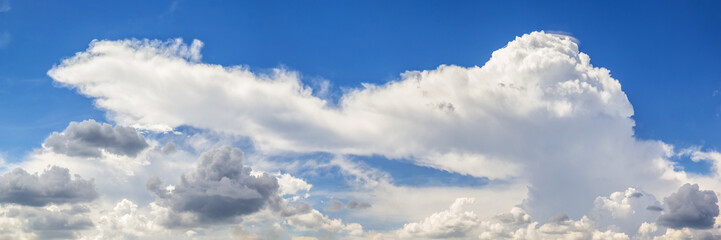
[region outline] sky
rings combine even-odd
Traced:
[[[0,137],[0,239],[584,239],[721,239],[718,199],[721,188],[721,153],[721,91],[721,3],[700,1],[510,2],[464,1],[148,1],[28,1],[0,0]]]

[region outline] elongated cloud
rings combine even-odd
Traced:
[[[66,60],[47,72],[55,81],[76,89],[82,94],[95,99],[95,104],[108,112],[108,117],[121,125],[163,131],[183,125],[249,137],[257,148],[264,152],[288,151],[305,152],[323,151],[339,154],[378,154],[391,158],[407,158],[417,164],[473,176],[497,179],[515,179],[531,183],[526,207],[535,216],[543,220],[564,212],[576,220],[593,207],[594,198],[628,187],[629,183],[654,191],[666,191],[677,184],[674,179],[659,180],[668,168],[664,159],[670,152],[670,147],[660,142],[636,140],[633,136],[633,109],[618,81],[612,78],[608,70],[591,65],[589,56],[579,51],[577,44],[568,37],[540,32],[535,32],[517,38],[495,52],[483,66],[466,67],[443,65],[433,70],[404,72],[398,80],[382,85],[364,84],[363,88],[347,91],[335,105],[312,94],[313,90],[303,84],[296,73],[277,68],[269,74],[257,74],[244,67],[228,67],[200,63],[200,41],[195,41],[189,47],[178,40],[166,42],[145,40],[93,41],[88,49]]]
[[[24,206],[0,207],[0,234],[0,238],[5,239],[79,239],[78,231],[91,229],[94,225],[86,213],[90,210],[86,207],[77,205],[70,207],[62,208],[54,205],[46,207],[30,207]],[[3,229],[6,227],[10,229]]]
[[[472,198],[459,198],[452,204],[448,210],[435,213],[419,222],[407,224],[396,232],[396,237],[403,239],[522,239],[620,239],[626,240],[630,239],[627,235],[609,230],[603,231],[598,230],[595,222],[585,216],[576,221],[571,219],[564,213],[552,218],[546,225],[532,220],[532,217],[520,208],[514,208],[509,212],[498,215],[491,219],[485,220],[480,218],[472,211],[464,210],[463,207],[474,203]]]
[[[65,154],[69,156],[94,157],[100,157],[103,150],[114,154],[125,155],[133,157],[149,146],[145,138],[138,133],[134,128],[119,126],[114,127],[108,124],[101,124],[91,119],[80,122],[71,122],[67,128],[62,132],[55,132],[44,141],[43,146],[57,153]]]
[[[91,201],[98,197],[93,180],[85,180],[76,175],[73,180],[68,169],[55,166],[53,166],[38,174],[29,174],[24,169],[19,168],[0,176],[0,203],[9,203],[28,206],[44,206],[53,203],[57,204],[87,202]]]

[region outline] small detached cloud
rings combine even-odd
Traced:
[[[51,136],[47,138],[43,144],[44,147],[56,153],[79,157],[101,157],[103,151],[119,155],[124,155],[134,157],[149,146],[145,138],[134,129],[130,127],[118,126],[114,127],[105,123],[101,124],[91,119],[80,122],[71,122],[67,128],[62,132],[54,132]]]
[[[93,200],[98,197],[95,187],[94,180],[85,180],[76,174],[73,180],[68,169],[56,166],[52,166],[40,174],[30,174],[23,169],[19,168],[0,176],[0,203],[5,204],[15,204],[27,206],[44,206],[53,203],[58,204],[88,202]]]
[[[330,211],[339,211],[343,209],[344,208],[344,204],[341,201],[333,199],[327,202],[328,207],[325,208],[325,210]]]
[[[705,229],[712,228],[716,218],[719,214],[718,200],[716,195],[712,190],[700,191],[698,184],[685,184],[676,192],[667,197],[664,202],[668,206],[668,210],[658,218],[658,224],[676,229],[686,228]]]
[[[334,199],[333,199],[327,202],[327,206],[324,210],[331,211],[338,211],[342,210],[346,208],[350,210],[357,210],[366,209],[371,207],[371,204],[366,202],[359,202],[354,200],[350,200],[344,205],[341,201]]]
[[[355,209],[353,210],[359,209],[363,209],[370,208],[371,206],[371,204],[366,202],[358,202],[354,200],[350,200],[349,202],[348,200],[347,207],[349,209]]]
[[[647,207],[646,206],[646,210],[652,211],[656,211],[659,212],[664,210],[663,208],[658,206],[652,205]]]

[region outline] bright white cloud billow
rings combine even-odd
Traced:
[[[287,236],[287,232],[321,231],[336,236],[407,238],[558,239],[616,239],[718,235],[717,191],[703,191],[721,188],[719,169],[721,154],[693,149],[676,153],[672,146],[659,141],[638,140],[634,136],[633,108],[618,82],[607,69],[595,67],[571,37],[535,31],[517,38],[495,52],[484,65],[469,67],[442,65],[433,70],[407,71],[398,79],[382,85],[364,84],[362,88],[348,90],[333,104],[302,83],[299,73],[280,68],[263,75],[241,66],[228,67],[200,62],[202,42],[142,40],[93,41],[88,48],[54,67],[47,73],[56,81],[92,99],[116,126],[87,121],[70,125],[65,131],[53,134],[19,166],[39,170],[52,162],[98,180],[102,209],[92,213],[96,236],[148,236],[161,233],[176,236],[179,232],[194,237],[216,235],[203,231],[212,225],[243,224],[234,228],[237,236]],[[480,187],[412,187],[395,185],[389,173],[358,166],[342,157],[347,154],[380,155],[455,173],[492,179],[488,185]],[[327,162],[318,162],[298,179],[289,165],[270,166],[260,158],[254,161],[276,175],[250,171],[240,149],[217,147],[228,143],[204,138],[203,134],[249,138],[259,156],[323,152],[339,156]],[[370,231],[363,225],[331,217],[303,202],[319,187],[304,181],[327,169],[337,169],[350,186],[343,192],[322,192],[312,196],[328,197],[328,203],[337,195],[346,201],[330,210],[372,223],[373,218],[392,223],[405,222],[393,231]],[[712,174],[701,176],[675,170],[668,157],[687,154],[695,161],[712,161]],[[183,126],[198,129],[202,133],[162,144],[151,137]],[[147,182],[156,202],[143,186],[152,175],[160,176]],[[697,188],[681,187],[686,182],[698,183]],[[152,132],[145,137],[131,127]],[[133,195],[126,200],[121,191]],[[253,228],[254,222],[267,228]],[[105,212],[103,219],[95,212]]]
[[[608,69],[592,67],[589,56],[579,52],[577,44],[567,37],[536,32],[518,38],[494,53],[484,67],[441,66],[434,70],[405,72],[400,80],[383,85],[364,84],[364,88],[347,92],[335,106],[311,94],[312,90],[301,83],[297,73],[278,68],[268,75],[252,73],[249,69],[198,63],[200,42],[187,46],[178,41],[165,42],[132,40],[116,41],[94,41],[89,48],[50,70],[49,74],[53,79],[95,99],[97,106],[108,111],[109,117],[120,124],[158,130],[167,130],[184,125],[251,137],[257,148],[266,151],[284,150],[305,152],[320,151],[344,154],[381,154],[391,158],[409,158],[419,164],[478,177],[528,179],[532,184],[528,203],[537,214],[547,218],[563,211],[577,218],[592,205],[593,199],[633,184],[656,192],[670,184],[659,180],[662,171],[652,162],[669,154],[667,146],[658,142],[639,141],[633,138],[633,110],[618,81],[610,77]],[[569,196],[579,201],[567,202]]]

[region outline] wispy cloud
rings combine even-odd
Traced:
[[[12,39],[12,35],[8,32],[2,32],[4,33],[0,33],[0,49],[5,47],[8,46]]]
[[[2,0],[4,1],[0,1],[0,13],[7,12],[11,10],[12,9],[10,4],[9,0]]]

